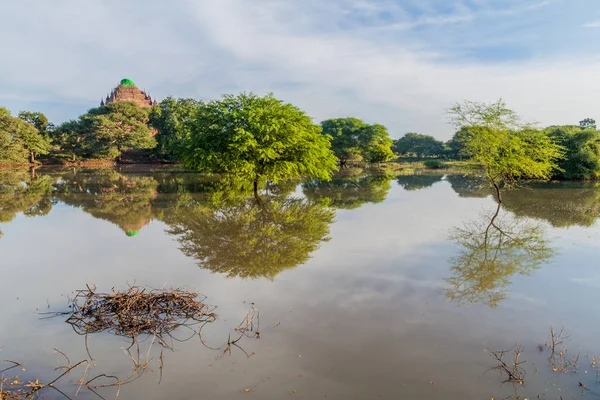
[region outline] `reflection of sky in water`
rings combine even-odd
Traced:
[[[546,341],[548,325],[565,326],[574,349],[600,353],[596,343],[600,304],[596,301],[600,278],[598,269],[600,229],[598,223],[591,228],[547,229],[558,254],[551,263],[533,272],[531,276],[513,276],[507,299],[494,310],[484,305],[457,307],[445,299],[443,279],[449,276],[447,259],[456,253],[454,245],[446,241],[450,228],[495,207],[491,198],[459,198],[445,181],[424,190],[406,191],[394,183],[385,201],[351,210],[337,210],[336,222],[331,227],[331,241],[322,244],[305,265],[279,273],[273,280],[227,278],[197,267],[194,260],[183,256],[174,237],[165,234],[166,224],[155,220],[130,239],[119,227],[59,203],[46,217],[26,218],[21,215],[1,227],[2,278],[0,282],[0,343],[4,357],[26,361],[31,371],[42,365],[56,366],[57,358],[51,354],[53,346],[67,352],[75,359],[86,356],[82,338],[59,320],[38,320],[35,309],[63,307],[66,295],[90,282],[103,291],[130,283],[157,287],[185,285],[207,295],[210,303],[217,305],[221,319],[208,329],[210,339],[219,342],[247,311],[244,301],[256,303],[262,314],[263,340],[247,342],[248,350],[257,352],[249,360],[242,354],[215,360],[215,354],[192,342],[177,344],[174,353],[165,354],[164,380],[159,387],[154,373],[122,389],[122,398],[189,398],[204,395],[212,399],[242,398],[281,399],[295,389],[295,398],[406,398],[455,399],[500,397],[500,375],[487,371],[492,365],[484,347],[511,347],[517,340],[529,350],[525,358],[539,362],[540,376],[526,385],[527,394],[535,398],[550,376],[544,372],[544,359],[535,354],[535,345]],[[125,342],[102,335],[89,338],[92,354],[98,356],[98,365],[113,372],[127,371],[127,360],[119,348]],[[577,393],[570,380],[559,383]]]

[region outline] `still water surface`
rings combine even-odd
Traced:
[[[19,372],[20,378],[51,380],[61,360],[52,348],[60,349],[74,361],[88,358],[83,339],[61,317],[43,320],[38,312],[66,310],[68,296],[92,283],[101,291],[126,288],[128,284],[155,287],[184,287],[206,295],[208,303],[217,306],[218,320],[204,328],[208,345],[221,347],[253,303],[261,312],[261,339],[244,338],[239,344],[251,357],[236,347],[227,357],[204,346],[198,338],[173,344],[173,351],[164,352],[161,382],[156,349],[146,374],[119,390],[122,399],[282,399],[497,399],[508,398],[599,398],[600,386],[589,359],[600,354],[598,291],[600,287],[600,188],[592,184],[542,184],[506,193],[504,207],[490,224],[498,206],[489,191],[460,176],[424,175],[395,176],[351,170],[327,183],[290,183],[264,191],[264,205],[197,174],[123,169],[36,172],[0,172],[0,305],[0,358],[22,361],[28,370]],[[126,376],[133,367],[124,351],[129,342],[109,334],[96,334],[87,340],[95,365],[90,373]],[[580,355],[576,374],[555,373],[549,368],[547,350],[537,351],[548,339],[550,326],[565,328],[569,356]],[[488,351],[511,348],[518,343],[524,347],[524,385],[501,384],[504,378]],[[69,376],[60,382],[61,389],[74,394],[77,376]],[[107,398],[115,397],[113,388],[100,392]],[[85,389],[77,397],[94,398]]]

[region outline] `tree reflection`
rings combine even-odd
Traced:
[[[398,183],[404,190],[411,191],[424,189],[430,187],[434,184],[438,182],[442,181],[443,175],[427,174],[413,174],[411,175],[400,175],[396,177]]]
[[[527,217],[546,221],[555,227],[581,226],[586,227],[592,226],[600,217],[600,184],[587,182],[556,182],[552,183],[533,183],[513,190],[504,192],[502,204],[504,208],[519,217]],[[496,200],[493,189],[483,187],[471,178],[460,176],[448,176],[447,179],[450,183],[454,191],[462,197],[469,197],[484,198],[490,196]]]
[[[334,212],[321,205],[297,198],[267,196],[258,204],[252,197],[215,207],[209,204],[190,201],[181,205],[168,222],[171,226],[169,233],[177,235],[183,253],[198,260],[199,266],[231,277],[254,278],[264,277],[272,279],[283,270],[305,263],[310,257],[310,253],[318,249],[321,243],[328,240],[329,224],[334,220]]]
[[[390,189],[392,176],[384,172],[365,172],[360,169],[352,169],[341,174],[337,174],[330,182],[310,181],[302,184],[303,193],[309,199],[327,204],[331,207],[342,209],[355,209],[367,203],[379,203],[385,200]]]
[[[152,201],[157,195],[157,182],[151,177],[124,175],[112,170],[96,171],[92,174],[77,174],[63,175],[56,185],[56,198],[69,205],[79,208],[97,218],[111,222],[121,228],[127,236],[134,236],[152,220]]]
[[[460,305],[483,303],[495,308],[506,296],[511,277],[516,274],[527,275],[551,259],[554,254],[553,249],[549,247],[548,241],[544,236],[544,231],[541,226],[532,222],[514,219],[505,214],[501,215],[501,207],[499,203],[494,214],[468,223],[460,228],[454,228],[449,238],[461,247],[459,255],[450,260],[451,269],[453,276],[447,279],[448,288],[446,294],[449,299]]]
[[[25,170],[21,171],[12,171],[8,170],[0,172],[0,223],[6,223],[12,221],[18,213],[23,212],[26,217],[43,216],[48,214],[52,208],[53,204],[52,197],[52,187],[53,179],[48,176],[38,176]],[[3,235],[0,229],[0,237]]]

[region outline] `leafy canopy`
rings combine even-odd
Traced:
[[[312,123],[312,119],[294,105],[284,103],[270,95],[262,97],[245,93],[238,95],[226,95],[222,99],[199,105],[198,110],[191,124],[191,134],[182,140],[181,160],[185,167],[200,171],[234,174],[256,182],[266,179],[276,182],[284,179],[298,177],[312,177],[320,179],[329,180],[336,167],[336,159],[330,148],[331,136],[320,134],[320,127]]]
[[[26,163],[28,158],[31,162],[35,161],[35,156],[41,154],[46,154],[49,152],[50,142],[49,138],[41,133],[34,125],[20,118],[12,117],[6,108],[0,106],[0,162],[11,163]]]
[[[449,110],[450,120],[459,129],[468,128],[460,139],[464,147],[464,152],[481,166],[481,172],[496,189],[498,198],[501,202],[500,189],[514,186],[524,179],[549,179],[557,165],[557,161],[562,155],[562,148],[542,132],[532,127],[520,125],[518,116],[511,110],[507,108],[501,99],[494,103],[485,103],[465,102],[461,104],[457,104]]]
[[[155,137],[157,142],[155,151],[158,153],[169,158],[177,155],[181,148],[182,142],[190,137],[192,130],[192,122],[194,117],[197,112],[201,102],[191,98],[187,99],[184,98],[176,99],[168,97],[151,109],[150,116],[150,125],[156,129],[157,133]]]
[[[544,131],[547,135],[564,148],[565,152],[564,156],[558,161],[558,167],[554,172],[555,176],[559,178],[570,179],[590,179],[600,177],[600,133],[594,128],[589,127],[582,129],[577,126],[557,126],[548,128]]]
[[[402,137],[394,141],[393,150],[400,155],[414,155],[420,158],[423,157],[437,157],[444,154],[444,143],[435,139],[435,138],[429,135],[414,133],[407,133]]]
[[[374,163],[387,161],[395,156],[391,148],[392,142],[385,126],[379,124],[369,125],[356,118],[349,117],[347,118],[339,118],[326,120],[321,123],[323,134],[328,135],[332,137],[332,149],[342,165],[345,165],[348,160],[359,159]]]

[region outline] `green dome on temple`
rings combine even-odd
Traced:
[[[139,230],[128,230],[125,232],[128,237],[132,237],[138,234],[139,232]]]
[[[121,80],[120,83],[121,86],[135,86],[134,82],[131,80],[127,78],[125,78]]]

